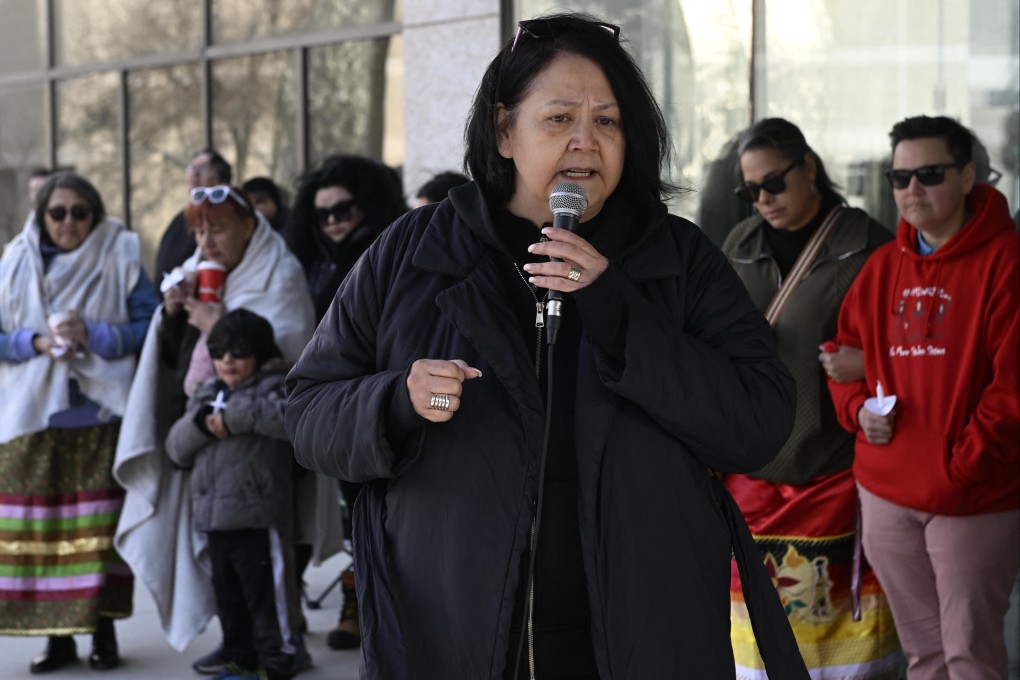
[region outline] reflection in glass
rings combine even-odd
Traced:
[[[960,3],[901,0],[892,4],[878,0],[800,0],[795,3],[766,4],[768,114],[786,117],[798,124],[823,158],[834,179],[843,185],[851,201],[891,229],[898,219],[890,190],[880,175],[890,157],[888,132],[896,121],[918,114],[955,116],[978,135],[989,151],[991,165],[1005,173],[996,186],[1007,195],[1014,210],[1018,204],[1017,167],[1009,152],[1009,140],[1016,142],[1017,130],[1010,122],[1020,100],[1017,52],[1020,39],[1017,2],[1008,0],[976,0]]]
[[[186,166],[192,155],[204,146],[201,98],[201,73],[198,64],[184,64],[169,68],[142,70],[130,73],[128,83],[130,119],[128,135],[131,152],[130,180],[132,227],[141,235],[143,251],[142,257],[148,271],[152,272],[159,241],[173,216],[187,205]]]
[[[6,243],[19,232],[30,209],[27,192],[28,176],[33,168],[47,165],[46,150],[48,146],[47,130],[42,112],[45,104],[45,88],[39,84],[33,86],[0,89],[0,244]]]
[[[202,25],[201,2],[191,0],[53,0],[54,14],[56,64],[70,66],[96,63],[153,54],[165,54],[197,49],[201,45]]]
[[[275,0],[213,0],[213,42],[217,44],[241,42],[257,38],[364,25],[399,20],[400,0],[289,0],[285,3]]]
[[[394,167],[403,163],[402,123],[403,101],[403,73],[401,63],[402,42],[398,36],[393,38],[344,43],[309,50],[308,96],[309,128],[309,166],[313,167],[333,153],[356,153],[379,159]]]
[[[69,168],[89,179],[100,192],[108,213],[118,217],[123,215],[122,172],[118,134],[119,106],[117,73],[109,73],[62,81],[58,85],[56,101],[57,135],[57,164]]]
[[[269,176],[285,187],[290,186],[297,171],[297,122],[296,118],[297,82],[292,54],[279,52],[221,61],[213,63],[213,136],[215,148],[234,166],[235,184],[253,176]]]
[[[42,69],[45,65],[45,0],[0,0],[0,73],[12,73]]]

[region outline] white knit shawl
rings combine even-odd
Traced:
[[[40,250],[40,228],[32,215],[20,233],[6,247],[0,260],[0,327],[6,334],[20,328],[49,336],[48,315],[76,309],[85,322],[127,323],[129,319],[127,300],[139,279],[141,269],[139,238],[118,220],[108,217],[96,225],[77,249],[55,255],[46,269]],[[83,393],[113,415],[123,415],[135,365],[135,354],[107,360],[87,350],[69,361],[55,361],[46,355],[39,355],[23,362],[0,364],[0,443],[6,443],[17,437],[46,429],[50,415],[69,408],[69,380],[76,379]]]

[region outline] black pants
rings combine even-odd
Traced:
[[[269,529],[244,529],[208,533],[213,573],[213,584],[223,635],[224,656],[244,669],[253,670],[260,666],[265,669],[270,680],[293,678],[294,651],[285,639],[276,599],[278,593],[285,593],[284,584],[274,581],[273,550]],[[284,558],[281,553],[275,556],[281,565]],[[282,549],[280,542],[276,540],[277,550]]]

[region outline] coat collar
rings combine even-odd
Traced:
[[[449,197],[435,208],[412,260],[416,267],[460,278],[465,277],[481,260],[487,248],[503,251],[487,200],[475,182],[451,190]],[[669,218],[665,205],[660,203],[645,211],[638,210],[622,198],[612,198],[605,206],[590,240],[593,246],[636,282],[678,276],[682,268],[672,237],[663,226]]]
[[[867,221],[867,216],[859,209],[844,207],[843,213],[818,254],[817,261],[837,260],[867,248],[869,234],[867,229],[851,229],[850,224],[857,220]],[[771,228],[760,215],[754,215],[739,223],[734,229],[737,240],[729,250],[730,259],[741,261],[752,261],[772,256],[765,235],[765,229]]]

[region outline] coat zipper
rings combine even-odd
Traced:
[[[536,334],[535,367],[536,379],[540,379],[542,339],[544,324],[544,303],[538,299],[534,289],[515,262],[515,269],[521,279],[525,284],[535,303],[535,322]],[[528,582],[527,603],[527,633],[529,676],[530,680],[535,680],[534,628],[533,624],[534,586],[533,580]],[[529,539],[529,550],[533,553],[536,548],[535,539],[536,517],[533,515]]]
[[[540,301],[535,293],[535,288],[530,284],[518,265],[514,263],[515,270],[528,290],[535,303],[535,319],[536,337],[535,360],[535,369],[536,379],[540,379],[541,354],[543,329],[545,325],[544,320],[544,302]]]

